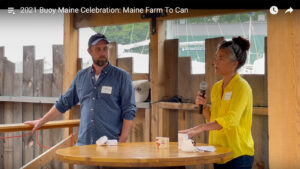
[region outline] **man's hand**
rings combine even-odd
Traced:
[[[128,136],[122,136],[122,134],[119,138],[119,142],[127,142]]]
[[[119,138],[119,142],[126,142],[128,138],[128,136],[130,132],[133,122],[133,120],[129,120],[123,119],[123,124],[121,134]]]
[[[32,133],[33,133],[44,124],[42,123],[41,119],[37,119],[39,120],[29,121],[24,122],[24,124],[32,125],[33,126]]]
[[[60,115],[62,114],[57,110],[55,106],[52,106],[52,107],[42,118],[37,120],[29,121],[24,122],[24,124],[32,125],[33,126],[32,133],[33,133],[45,123],[55,118]]]

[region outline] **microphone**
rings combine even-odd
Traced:
[[[200,84],[200,92],[202,93],[201,97],[204,97],[205,95],[205,94],[207,87],[207,83],[204,81],[203,80]],[[204,105],[200,104],[199,111],[200,114],[202,114],[203,110],[203,106]]]

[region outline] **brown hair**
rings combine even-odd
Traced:
[[[227,41],[225,40],[220,43],[218,47],[218,50],[226,48],[229,48],[232,52],[233,57],[232,60],[234,61],[238,61],[238,65],[236,69],[236,70],[243,66],[245,64],[247,57],[247,51],[248,51],[250,47],[250,43],[247,39],[243,38],[240,36],[236,37],[233,37],[231,41]]]

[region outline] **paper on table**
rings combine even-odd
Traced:
[[[96,142],[97,145],[99,146],[104,145],[107,141],[108,140],[107,136],[103,136],[99,138]]]
[[[216,148],[213,146],[196,146],[196,148],[200,151],[214,152],[216,151]]]

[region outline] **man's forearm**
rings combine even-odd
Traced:
[[[42,124],[43,124],[54,119],[58,116],[61,115],[61,114],[54,105],[48,112],[48,113],[45,114],[41,119]]]
[[[129,120],[123,119],[123,124],[121,133],[120,138],[120,140],[118,141],[122,142],[126,142],[128,138],[128,136],[130,132],[133,122],[133,120]]]

